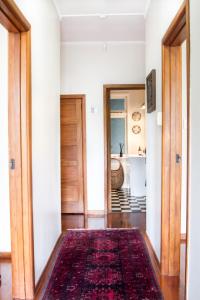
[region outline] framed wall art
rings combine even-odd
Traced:
[[[147,76],[146,81],[147,99],[147,113],[150,113],[156,110],[156,70],[152,70],[150,74]]]

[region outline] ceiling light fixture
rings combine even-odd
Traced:
[[[105,14],[101,14],[99,15],[100,19],[106,19],[107,17],[107,15]]]

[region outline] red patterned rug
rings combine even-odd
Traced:
[[[115,229],[113,230],[71,230],[67,232],[62,241],[58,257],[51,275],[43,300],[126,300],[162,300],[163,298],[157,282],[143,238],[138,230]]]

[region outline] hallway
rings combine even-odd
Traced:
[[[110,300],[141,299],[162,300],[161,292],[165,300],[200,300],[199,278],[200,268],[198,257],[200,251],[200,239],[198,239],[200,186],[198,180],[200,161],[198,157],[200,150],[199,127],[200,104],[198,100],[199,88],[199,71],[198,60],[200,48],[199,37],[199,2],[194,0],[36,0],[0,0],[0,118],[0,280],[0,300],[24,299],[37,300],[71,300],[68,293],[74,289],[73,300],[103,300],[104,296]],[[130,278],[126,277],[130,270]]]

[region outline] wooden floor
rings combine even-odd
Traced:
[[[1,278],[0,295],[0,300],[11,300],[12,298],[11,292],[12,288],[12,282],[11,265],[11,261],[9,260],[0,260],[0,272]]]
[[[110,228],[137,228],[141,230],[145,238],[146,224],[146,217],[145,213],[112,213],[105,216],[99,216],[91,215],[87,216],[81,215],[62,215],[62,230],[64,231],[68,229],[77,228],[99,229]],[[159,270],[158,265],[151,247],[149,245],[148,241],[146,240],[148,249],[157,278],[161,286],[162,292],[163,290],[164,300],[184,300],[185,278],[185,250],[186,248],[184,243],[181,244],[181,274],[180,278],[161,276]],[[8,261],[0,261],[0,272],[2,280],[2,284],[0,287],[0,300],[11,300],[11,263]]]
[[[147,231],[146,230],[146,214],[144,213],[111,213],[106,216],[106,219],[104,215],[100,216],[90,215],[87,216],[83,215],[72,215],[62,214],[62,230],[64,231],[68,229],[79,228],[97,229],[112,228],[134,228],[132,227],[138,228],[143,232]]]

